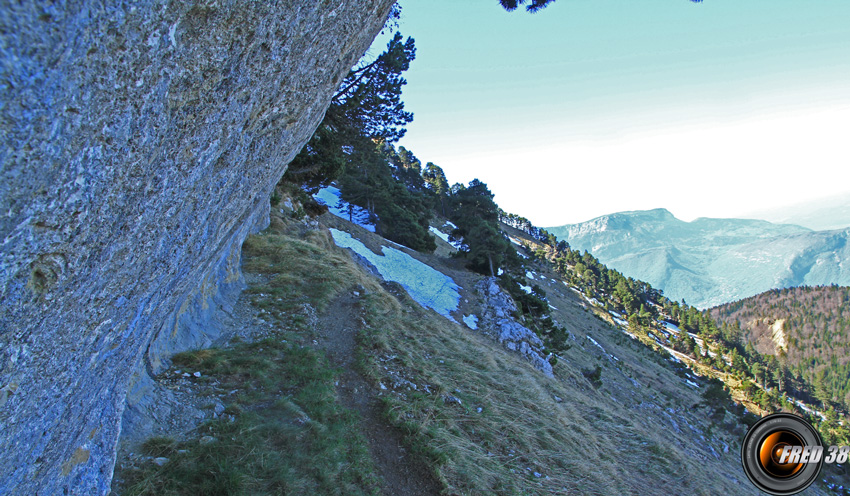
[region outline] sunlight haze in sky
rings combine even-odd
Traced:
[[[401,143],[423,161],[441,165],[450,182],[467,182],[476,177],[487,183],[502,209],[525,216],[541,227],[579,222],[612,212],[664,207],[686,221],[698,217],[728,217],[850,191],[847,131],[850,127],[850,4],[845,1],[709,0],[697,4],[686,0],[649,0],[638,2],[606,0],[559,0],[537,14],[503,11],[496,0],[402,0],[401,33],[416,40],[417,55],[405,77],[403,100],[415,117]],[[386,36],[372,46],[374,55],[385,47]]]

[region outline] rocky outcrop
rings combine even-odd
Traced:
[[[215,336],[214,324],[203,317],[242,285],[238,267],[242,240],[267,223],[269,191],[320,121],[333,92],[350,66],[361,56],[385,20],[392,0],[173,2],[161,0],[36,3],[0,1],[0,303],[0,494],[104,494],[108,492],[128,382],[142,362],[155,369],[164,355]]]
[[[491,335],[510,350],[518,352],[529,360],[534,366],[548,376],[553,376],[552,367],[544,350],[544,343],[535,333],[514,320],[513,316],[517,309],[516,304],[509,294],[501,289],[497,283],[496,277],[482,279],[475,287],[482,298],[481,316],[478,328]]]

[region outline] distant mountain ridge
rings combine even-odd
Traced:
[[[701,218],[688,222],[678,219],[666,209],[621,212],[603,216],[581,223],[546,229],[576,249],[589,251],[602,262],[628,276],[643,280],[664,291],[665,295],[676,300],[685,299],[689,304],[705,308],[751,296],[770,289],[805,285],[850,284],[850,264],[842,262],[850,259],[849,229],[830,231],[814,231],[794,224],[776,224],[761,220]]]

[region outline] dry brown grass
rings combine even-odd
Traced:
[[[579,306],[577,298],[559,282],[546,285],[552,304],[560,309],[552,314],[575,338],[555,369],[556,378],[547,378],[531,367],[528,362],[479,333],[453,323],[413,302],[406,294],[387,290],[325,235],[313,233],[301,240],[316,247],[342,277],[332,288],[359,284],[369,289],[361,305],[366,327],[359,332],[358,344],[359,364],[383,399],[387,418],[404,431],[408,445],[429,463],[450,494],[758,494],[740,469],[738,436],[714,426],[704,410],[693,407],[702,400],[699,390],[690,389],[662,357]],[[327,221],[335,227],[351,231],[373,250],[379,250],[381,239],[335,218]],[[450,274],[458,270],[454,261],[427,255],[415,256]],[[601,387],[593,387],[581,371],[601,366]],[[476,278],[463,278],[464,298],[477,299],[470,287]],[[619,361],[613,360],[583,336],[590,335]],[[537,273],[558,278],[542,264]],[[417,385],[416,389],[405,387],[400,378]],[[314,252],[298,251],[300,257]]]
[[[621,362],[602,361],[595,345],[580,342],[565,354],[554,379],[546,378],[520,357],[506,351],[491,340],[421,308],[403,294],[398,297],[399,305],[391,303],[395,299],[383,291],[370,295],[364,310],[369,327],[362,333],[363,364],[376,383],[390,385],[400,376],[418,385],[416,390],[402,387],[384,397],[388,418],[405,431],[412,447],[432,464],[450,494],[679,494],[755,493],[740,471],[733,440],[724,438],[731,451],[716,461],[704,445],[713,443],[718,453],[722,453],[721,434],[708,435],[709,425],[700,421],[700,413],[688,414],[693,430],[675,416],[682,432],[676,433],[661,411],[668,406],[677,408],[676,416],[686,413],[701,397],[685,387],[682,380],[648,351],[586,313],[558,317],[571,328],[584,325],[609,352],[617,354]],[[597,390],[581,375],[581,368],[602,364],[603,386]],[[636,377],[644,386],[636,388],[628,376]],[[446,402],[446,396],[458,397],[462,403]]]
[[[359,285],[366,291],[360,305],[366,326],[358,332],[358,364],[382,399],[387,419],[403,431],[409,448],[428,463],[449,494],[756,494],[741,472],[733,441],[712,430],[700,413],[688,411],[701,398],[651,352],[579,307],[568,289],[550,290],[550,301],[561,310],[553,316],[576,337],[555,368],[556,378],[546,378],[521,357],[476,331],[471,331],[419,306],[397,287],[383,285],[346,252],[334,246],[326,230],[311,230],[274,218],[271,229],[246,241],[245,269],[268,279],[256,292],[279,319],[287,319],[299,305],[308,304],[322,310],[340,291]],[[470,287],[477,278],[460,275],[455,261],[427,255],[415,256],[457,276],[472,309],[477,297]],[[334,218],[326,222],[353,232],[372,249],[379,250],[380,238]],[[581,372],[601,366],[601,385],[594,387]],[[583,337],[589,334],[620,360],[614,361]],[[675,408],[676,429],[664,415],[664,408]],[[709,444],[722,454],[718,461],[708,450]],[[721,452],[720,442],[729,443],[730,453]],[[402,379],[417,385],[407,388]]]

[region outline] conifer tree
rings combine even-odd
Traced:
[[[444,173],[442,169],[432,162],[428,162],[422,172],[422,176],[428,189],[436,196],[435,207],[444,218],[447,214],[446,210],[448,201],[450,189]]]
[[[457,191],[451,197],[451,219],[457,227],[451,234],[451,239],[458,241],[463,240],[464,246],[458,253],[468,258],[471,269],[494,277],[504,263],[516,263],[510,257],[517,258],[510,244],[498,227],[498,207],[493,200],[493,195],[482,181],[475,179],[466,187],[455,185],[452,189]]]
[[[415,46],[412,37],[403,42],[401,33],[396,33],[387,45],[387,49],[372,62],[362,63],[349,73],[334,96],[322,122],[311,139],[290,164],[284,177],[288,181],[315,189],[336,179],[351,160],[354,151],[374,151],[374,142],[393,142],[401,138],[406,132],[404,126],[412,121],[413,115],[405,110],[401,97],[401,89],[406,82],[401,74],[408,69],[415,56]]]

